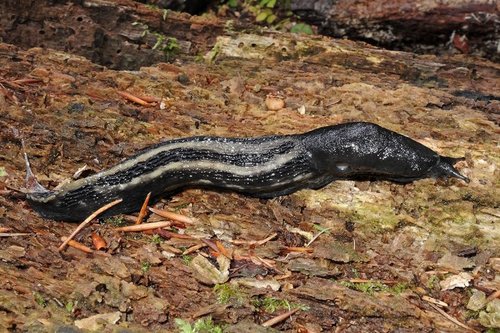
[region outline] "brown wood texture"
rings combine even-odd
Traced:
[[[381,0],[321,0],[317,1],[297,0],[291,0],[291,9],[304,20],[312,23],[318,26],[320,32],[334,36],[368,41],[376,45],[411,51],[429,52],[436,48],[436,53],[448,51],[453,48],[458,52],[471,53],[489,58],[494,61],[499,61],[500,11],[500,2],[489,0],[466,0],[452,1],[430,0],[395,0],[391,1]]]
[[[441,56],[386,50],[360,41],[284,33],[236,23],[230,29],[219,16],[197,17],[154,9],[129,0],[105,1],[0,1],[0,6],[0,168],[0,331],[72,331],[95,324],[95,331],[178,332],[177,318],[192,322],[207,316],[230,332],[449,332],[484,331],[493,326],[496,313],[486,311],[484,303],[472,316],[468,304],[472,294],[484,293],[485,300],[498,294],[500,265],[498,125],[500,121],[500,65],[486,59],[460,54]],[[426,179],[404,185],[387,182],[336,181],[319,190],[306,190],[267,201],[227,192],[190,189],[156,203],[154,208],[185,215],[192,223],[177,223],[167,230],[127,233],[116,228],[136,222],[135,216],[124,216],[92,224],[74,239],[92,249],[92,233],[98,233],[106,242],[108,248],[88,254],[72,248],[58,252],[62,237],[69,236],[76,225],[43,219],[23,200],[24,168],[22,137],[38,180],[50,189],[70,179],[77,169],[86,174],[107,168],[147,146],[166,139],[202,135],[242,137],[275,134],[290,134],[350,121],[369,121],[406,135],[445,155],[467,158],[456,166],[472,181]],[[176,38],[180,48],[170,53],[155,46],[159,38]],[[301,310],[270,328],[261,325],[298,306]],[[158,215],[150,214],[141,225],[164,221]],[[271,99],[280,99],[279,107],[269,107]],[[470,283],[467,287],[448,288],[456,283]],[[220,291],[230,291],[224,302]],[[213,284],[225,281],[220,290]],[[274,313],[269,307],[281,305]],[[437,310],[429,302],[443,306]]]

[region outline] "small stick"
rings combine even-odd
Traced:
[[[172,223],[169,221],[160,221],[162,222],[158,222],[139,224],[115,228],[114,230],[118,231],[129,232],[137,232],[156,229],[159,228],[163,228],[171,226]]]
[[[181,234],[173,232],[163,229],[157,229],[153,232],[155,233],[162,237],[166,239],[174,238],[181,239],[195,240],[196,238],[192,236],[184,234]]]
[[[86,226],[95,218],[100,214],[104,212],[110,208],[123,201],[123,199],[118,199],[103,206],[97,210],[84,220],[73,232],[61,245],[58,249],[60,253],[66,246],[71,239],[72,239]]]
[[[394,284],[398,283],[398,281],[392,280],[376,280],[366,279],[355,278],[347,280],[351,283],[377,283],[390,284]]]
[[[496,298],[500,298],[500,290],[496,290],[496,291],[491,294],[491,295],[486,298],[486,301],[487,303],[495,299]]]
[[[157,103],[161,102],[161,98],[155,97],[156,96],[143,95],[139,95],[138,97],[143,100],[149,103]]]
[[[218,253],[220,253],[219,249],[217,247],[214,242],[210,241],[212,240],[205,239],[201,239],[202,242],[204,243],[211,249],[215,252]]]
[[[27,84],[38,83],[43,82],[43,80],[34,78],[26,78],[22,79],[18,79],[10,82],[12,82],[16,84]]]
[[[172,253],[180,255],[183,254],[183,251],[172,246],[166,244],[162,244],[162,248],[165,250],[172,252]]]
[[[443,307],[448,307],[448,304],[444,302],[434,298],[425,295],[421,297],[423,298],[422,299],[427,302],[430,303]]]
[[[148,206],[151,195],[151,193],[150,191],[147,195],[145,200],[142,206],[136,221],[135,220],[135,224],[141,224],[146,214],[147,210],[147,206]]]
[[[305,247],[309,247],[320,235],[332,229],[333,228],[327,228],[323,229],[319,232],[306,244],[305,243]]]
[[[307,247],[285,247],[285,250],[288,252],[308,253],[312,253],[314,252],[313,248]]]
[[[28,233],[0,233],[0,237],[8,237],[25,236],[30,234]]]
[[[198,244],[193,246],[192,246],[184,251],[183,253],[182,251],[182,255],[185,255],[190,254],[208,245],[204,244]]]
[[[229,259],[232,259],[232,255],[231,254],[218,239],[217,241],[216,239],[215,244],[217,248],[219,253],[220,253]]]
[[[285,320],[300,310],[301,309],[297,308],[286,312],[271,319],[261,324],[262,326],[266,327],[270,327],[280,322]]]
[[[242,240],[231,240],[230,242],[237,245],[241,245],[245,244],[250,245],[262,245],[273,239],[279,234],[276,233],[274,233],[262,240],[257,241],[253,240],[252,241]]]
[[[188,224],[193,224],[194,222],[192,219],[184,215],[179,214],[162,210],[157,209],[150,207],[149,206],[149,210],[155,214],[165,218],[171,219],[176,221],[181,222]]]
[[[443,316],[450,321],[463,328],[467,330],[469,330],[476,333],[480,333],[479,332],[473,329],[462,323],[455,318],[453,317],[437,306],[431,303],[429,303],[429,305]]]
[[[127,92],[123,91],[117,91],[118,94],[126,99],[130,101],[138,104],[144,106],[150,106],[150,103],[147,102]]]
[[[288,278],[292,276],[292,272],[291,272],[287,270],[288,271],[285,271],[283,275],[279,276],[277,276],[276,275],[275,280],[283,280]]]
[[[93,250],[81,243],[74,240],[68,240],[67,245],[86,253],[88,253],[90,254],[94,252]],[[68,239],[65,237],[61,237],[61,240],[65,241]]]

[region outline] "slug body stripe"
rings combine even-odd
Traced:
[[[138,210],[147,193],[151,192],[154,199],[165,193],[173,193],[183,188],[202,186],[227,189],[262,198],[288,194],[303,188],[320,188],[335,179],[365,176],[404,181],[409,181],[430,176],[441,176],[443,164],[442,157],[411,139],[369,123],[352,123],[323,128],[303,134],[284,136],[269,136],[257,138],[245,138],[195,137],[167,141],[144,150],[113,167],[89,177],[75,181],[55,191],[39,191],[28,194],[27,198],[33,208],[43,216],[54,219],[72,221],[81,220],[106,203],[122,197],[123,202],[105,213],[109,215]]]

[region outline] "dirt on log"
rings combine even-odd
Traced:
[[[117,331],[126,332],[176,331],[243,332],[436,332],[478,332],[499,327],[500,253],[498,143],[500,64],[460,54],[442,57],[384,50],[364,43],[318,36],[287,34],[260,29],[240,31],[237,24],[230,29],[216,16],[193,17],[152,8],[130,1],[93,1],[71,2],[10,1],[0,19],[4,43],[0,43],[0,309],[0,331]],[[383,181],[337,181],[319,190],[305,190],[275,199],[261,200],[233,193],[197,189],[185,190],[154,205],[157,209],[174,212],[188,218],[191,223],[175,222],[171,228],[129,233],[117,228],[135,223],[136,217],[128,215],[97,221],[77,235],[76,240],[90,249],[57,249],[77,225],[46,220],[37,215],[24,200],[24,167],[22,139],[40,182],[49,189],[73,179],[76,170],[84,176],[116,164],[140,149],[166,139],[199,135],[246,136],[299,133],[326,125],[350,121],[371,121],[415,139],[443,155],[466,158],[456,166],[472,181],[424,179],[404,185]],[[148,214],[143,224],[167,220],[158,214]]]
[[[304,20],[318,26],[320,32],[328,35],[366,41],[376,45],[401,50],[423,53],[446,53],[455,52],[482,56],[494,61],[500,61],[499,45],[500,25],[500,5],[499,1],[479,0],[443,1],[439,0],[419,1],[398,0],[394,1],[372,0],[353,1],[349,0],[323,0],[317,1],[291,0],[291,9]]]

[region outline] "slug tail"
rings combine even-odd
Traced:
[[[36,177],[32,171],[24,143],[24,140],[22,140],[23,151],[25,162],[26,171],[25,184],[26,190],[30,193],[38,194],[40,193],[44,193],[51,192],[48,190],[39,183]]]
[[[443,156],[440,156],[440,161],[436,167],[437,171],[437,177],[448,177],[457,178],[462,180],[467,183],[471,182],[469,178],[461,174],[456,170],[454,166],[457,162],[465,160],[464,156],[460,158],[455,158]]]

